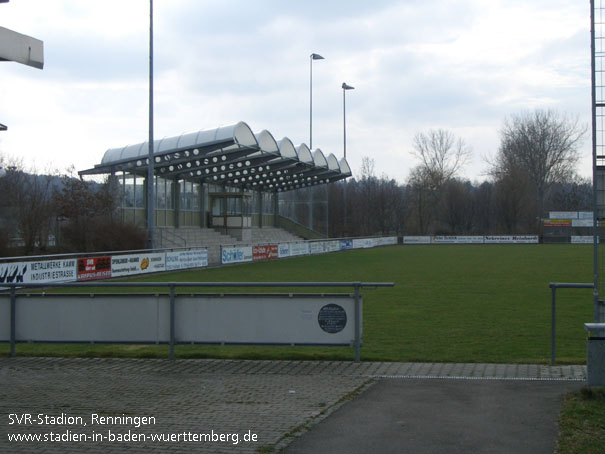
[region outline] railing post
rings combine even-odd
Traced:
[[[174,347],[175,341],[175,287],[173,283],[170,286],[170,359],[173,360],[175,359]]]
[[[556,347],[555,343],[556,335],[556,285],[551,284],[551,290],[552,294],[551,301],[551,365],[555,365],[556,359]]]
[[[355,362],[358,363],[360,362],[361,332],[361,311],[360,288],[360,284],[355,282],[354,287],[355,315]]]
[[[16,328],[16,290],[14,284],[10,289],[10,357],[15,357],[15,350]]]

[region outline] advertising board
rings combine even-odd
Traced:
[[[253,246],[253,261],[266,260],[273,260],[278,258],[278,245],[263,245],[261,246]]]
[[[101,257],[90,257],[77,259],[77,281],[83,281],[105,279],[111,277],[111,256],[103,256]]]
[[[253,260],[253,250],[252,246],[245,246],[241,247],[227,247],[221,249],[221,264],[231,264],[236,263],[249,262]]]
[[[208,251],[205,249],[200,249],[196,250],[168,252],[166,252],[166,270],[171,271],[176,270],[205,267],[208,267]]]
[[[484,240],[484,236],[436,236],[432,238],[434,244],[483,244]]]
[[[119,277],[165,271],[166,269],[166,257],[165,253],[151,253],[147,254],[137,254],[116,256],[112,256],[111,261],[111,273],[112,277]]]
[[[340,240],[340,249],[341,251],[345,250],[349,250],[353,248],[353,241],[351,240]]]
[[[309,243],[309,248],[310,254],[321,254],[325,252],[326,252],[326,242],[318,241],[314,242]]]
[[[285,258],[290,257],[290,247],[289,243],[281,243],[279,244],[278,245],[278,258]]]
[[[411,244],[409,245],[416,244],[431,244],[432,240],[433,239],[429,236],[404,236],[403,239],[403,244]]]
[[[307,243],[302,242],[299,242],[295,243],[291,243],[289,244],[290,256],[294,256],[307,255],[309,254],[309,244]]]

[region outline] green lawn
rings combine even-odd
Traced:
[[[560,454],[605,454],[605,388],[583,388],[581,391],[569,394],[566,398],[560,416],[559,426],[560,432],[556,452]]]
[[[136,279],[140,281],[267,281],[340,281],[395,282],[395,288],[367,289],[363,291],[364,308],[362,360],[524,363],[548,363],[550,359],[550,282],[592,282],[592,247],[581,245],[419,245],[376,248],[187,272],[169,273]],[[592,290],[561,290],[557,294],[557,358],[559,363],[586,363],[586,335],[582,324],[593,320]],[[297,358],[352,359],[352,348],[177,346],[176,353],[181,357]],[[142,356],[167,356],[168,348],[164,346],[67,346],[18,344],[17,355],[56,354]],[[0,348],[2,355],[9,352],[5,343]]]

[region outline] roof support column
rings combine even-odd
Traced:
[[[175,228],[179,228],[180,226],[181,199],[181,186],[178,177],[173,180],[174,188],[174,224]]]

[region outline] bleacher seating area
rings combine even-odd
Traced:
[[[242,241],[213,229],[207,228],[190,227],[182,228],[168,228],[164,227],[157,229],[157,243],[159,248],[204,247],[208,249],[208,260],[210,266],[217,265],[221,263],[220,250],[221,246],[242,245],[250,244],[255,245],[303,241],[301,238],[282,229],[274,227],[255,227],[251,228],[251,241]]]

